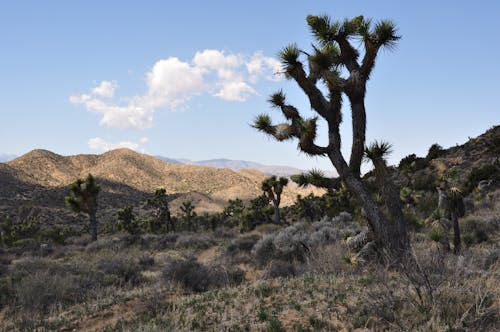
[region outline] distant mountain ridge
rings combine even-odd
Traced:
[[[12,197],[13,193],[29,201],[33,196],[31,187],[36,186],[42,192],[51,188],[59,188],[63,193],[76,178],[92,173],[103,185],[103,191],[109,198],[103,204],[109,207],[121,207],[115,196],[128,197],[133,200],[137,197],[150,194],[159,188],[165,188],[168,194],[176,197],[172,204],[174,210],[182,201],[191,200],[195,203],[198,212],[207,212],[220,211],[227,203],[228,199],[240,198],[244,200],[250,200],[261,194],[261,182],[268,176],[257,170],[246,169],[237,171],[198,165],[178,164],[163,161],[157,158],[128,149],[116,149],[99,155],[87,154],[68,156],[62,156],[46,150],[34,150],[9,162],[0,164],[0,206],[15,205]],[[284,192],[283,205],[293,204],[297,194],[306,195],[310,193],[320,194],[324,191],[314,188],[302,189],[291,183]]]
[[[181,164],[205,166],[217,168],[225,168],[237,171],[248,169],[254,169],[262,172],[268,175],[284,176],[287,177],[304,172],[304,170],[290,166],[276,165],[266,165],[252,161],[240,160],[235,160],[223,158],[197,161],[193,161],[188,159],[176,159],[160,156],[156,156],[157,158],[167,162]],[[335,176],[336,172],[325,172],[326,175]]]

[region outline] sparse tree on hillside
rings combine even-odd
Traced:
[[[184,218],[188,227],[189,231],[193,230],[193,220],[197,215],[198,214],[194,211],[195,209],[195,205],[190,201],[185,201],[180,208],[180,209],[184,214]]]
[[[159,225],[164,225],[167,231],[175,231],[176,229],[174,221],[171,216],[169,206],[169,202],[168,197],[164,188],[156,190],[153,197],[148,199],[146,205],[149,208],[153,209],[153,218],[152,231],[156,232],[161,226]]]
[[[90,173],[85,180],[79,178],[71,185],[70,192],[70,196],[66,196],[66,202],[73,212],[79,213],[81,212],[89,215],[90,226],[90,230],[92,241],[97,241],[97,221],[96,214],[98,206],[97,198],[100,191],[100,185],[97,184],[93,176]]]
[[[283,177],[277,178],[276,176],[272,176],[262,181],[261,188],[273,204],[274,208],[274,223],[279,224],[281,220],[279,206],[281,202],[281,196],[284,188],[288,183],[288,178]]]
[[[140,228],[135,215],[133,212],[133,207],[134,206],[130,205],[118,211],[117,212],[117,217],[118,221],[117,226],[119,231],[125,231],[132,235],[139,234]]]
[[[297,139],[299,149],[310,156],[328,156],[340,177],[332,181],[332,187],[339,186],[341,180],[357,198],[364,209],[378,245],[384,248],[392,260],[411,252],[407,234],[401,234],[403,220],[390,220],[384,213],[360,178],[360,166],[364,155],[366,123],[365,102],[366,84],[374,67],[377,54],[381,48],[392,48],[400,37],[396,33],[396,28],[391,21],[381,21],[374,24],[370,20],[360,16],[342,21],[333,21],[327,16],[310,16],[306,19],[317,42],[311,53],[306,53],[293,44],[284,48],[280,53],[285,76],[295,81],[308,97],[312,109],[316,112],[317,116],[310,118],[304,118],[297,108],[287,103],[285,94],[280,91],[271,96],[269,100],[273,107],[280,109],[287,121],[275,126],[268,115],[259,115],[254,122],[254,127],[280,141]],[[342,120],[342,104],[345,95],[351,107],[353,140],[349,164],[341,152],[340,124]],[[328,144],[324,146],[316,145],[318,116],[325,120],[328,126]],[[364,48],[363,57],[360,61],[360,53],[351,42],[361,40]],[[301,60],[302,55],[306,57],[307,67]],[[319,82],[324,86],[325,90],[318,87]]]

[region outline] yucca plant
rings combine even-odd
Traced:
[[[301,183],[311,182],[332,188],[339,187],[342,180],[363,207],[377,243],[384,247],[393,260],[406,255],[411,251],[402,213],[394,213],[390,221],[360,178],[360,169],[365,150],[366,119],[365,102],[366,85],[374,68],[377,55],[381,48],[393,49],[399,38],[394,23],[386,19],[375,24],[361,16],[336,22],[327,15],[318,16],[309,15],[306,20],[316,41],[309,54],[294,44],[287,46],[279,53],[285,77],[296,82],[306,95],[313,110],[317,113],[317,117],[304,118],[297,108],[288,103],[285,94],[281,90],[270,97],[271,107],[280,109],[286,119],[283,124],[274,125],[269,115],[258,115],[252,126],[279,141],[297,138],[299,150],[310,156],[323,156],[329,158],[339,175],[336,179],[327,180],[319,174],[305,174],[294,178]],[[352,118],[352,146],[349,161],[345,159],[341,151],[340,125],[342,120],[342,106],[344,96],[349,100]],[[323,146],[316,144],[318,119],[326,120],[328,127],[328,144]],[[354,45],[360,40],[364,52],[360,52]],[[376,153],[384,152],[385,146],[379,146],[383,150],[371,152]]]
[[[97,198],[101,188],[96,182],[93,176],[90,173],[85,180],[78,178],[71,186],[70,191],[70,195],[66,197],[66,203],[74,213],[84,213],[88,215],[90,224],[90,230],[92,241],[97,241],[97,221],[96,214],[98,206]]]

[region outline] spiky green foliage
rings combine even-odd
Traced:
[[[285,102],[286,96],[282,90],[279,90],[279,91],[271,95],[268,101],[274,107],[275,107],[279,108],[284,106],[285,104]]]
[[[269,197],[273,196],[273,193],[277,195],[281,195],[282,192],[284,187],[288,184],[288,178],[284,177],[280,177],[279,179],[274,175],[264,180],[261,185],[261,189],[265,192],[269,194]]]
[[[326,179],[323,172],[319,170],[314,170],[314,169],[310,171],[309,172],[291,176],[291,180],[295,182],[299,187],[305,187],[309,185],[313,185],[318,187],[322,187],[322,185],[325,179]]]
[[[397,30],[396,26],[393,21],[387,20],[382,20],[375,25],[373,35],[375,41],[378,45],[386,47],[390,49],[396,47],[397,41],[402,37],[397,34]]]
[[[375,141],[365,148],[365,157],[373,161],[384,159],[391,153],[392,153],[392,146],[390,143],[382,141]]]
[[[300,50],[296,44],[291,44],[283,48],[279,53],[279,57],[285,67],[285,69],[296,65],[299,64],[299,59],[301,51]]]
[[[252,126],[258,130],[271,135],[275,132],[273,124],[270,116],[266,114],[261,114],[256,117]]]
[[[79,213],[82,212],[88,214],[94,212],[97,208],[97,196],[100,191],[100,185],[97,184],[93,176],[90,173],[85,180],[79,178],[71,185],[70,192],[70,196],[66,196],[66,202],[73,212]]]
[[[336,26],[332,25],[331,18],[327,15],[316,16],[312,15],[308,15],[306,20],[313,34],[316,39],[324,44],[331,42],[338,31],[338,22]]]

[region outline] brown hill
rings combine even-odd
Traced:
[[[130,194],[135,192],[150,193],[159,188],[165,188],[168,194],[177,194],[178,197],[172,206],[178,206],[182,200],[192,200],[198,205],[197,212],[222,210],[228,199],[240,198],[244,200],[249,200],[261,194],[260,183],[267,177],[264,173],[254,170],[233,171],[228,169],[218,169],[209,167],[168,163],[151,156],[126,149],[117,149],[100,155],[85,155],[63,156],[44,150],[34,150],[14,160],[4,164],[0,170],[2,182],[9,177],[11,183],[15,178],[22,183],[47,188],[65,188],[78,177],[83,177],[90,173],[103,182],[103,191],[110,193],[117,192],[125,193],[123,186],[132,190]],[[312,192],[322,194],[320,190],[314,188],[304,189],[292,185],[284,192],[283,205],[293,204],[297,194],[306,195]],[[8,186],[4,183],[4,187],[12,187],[12,183]]]

